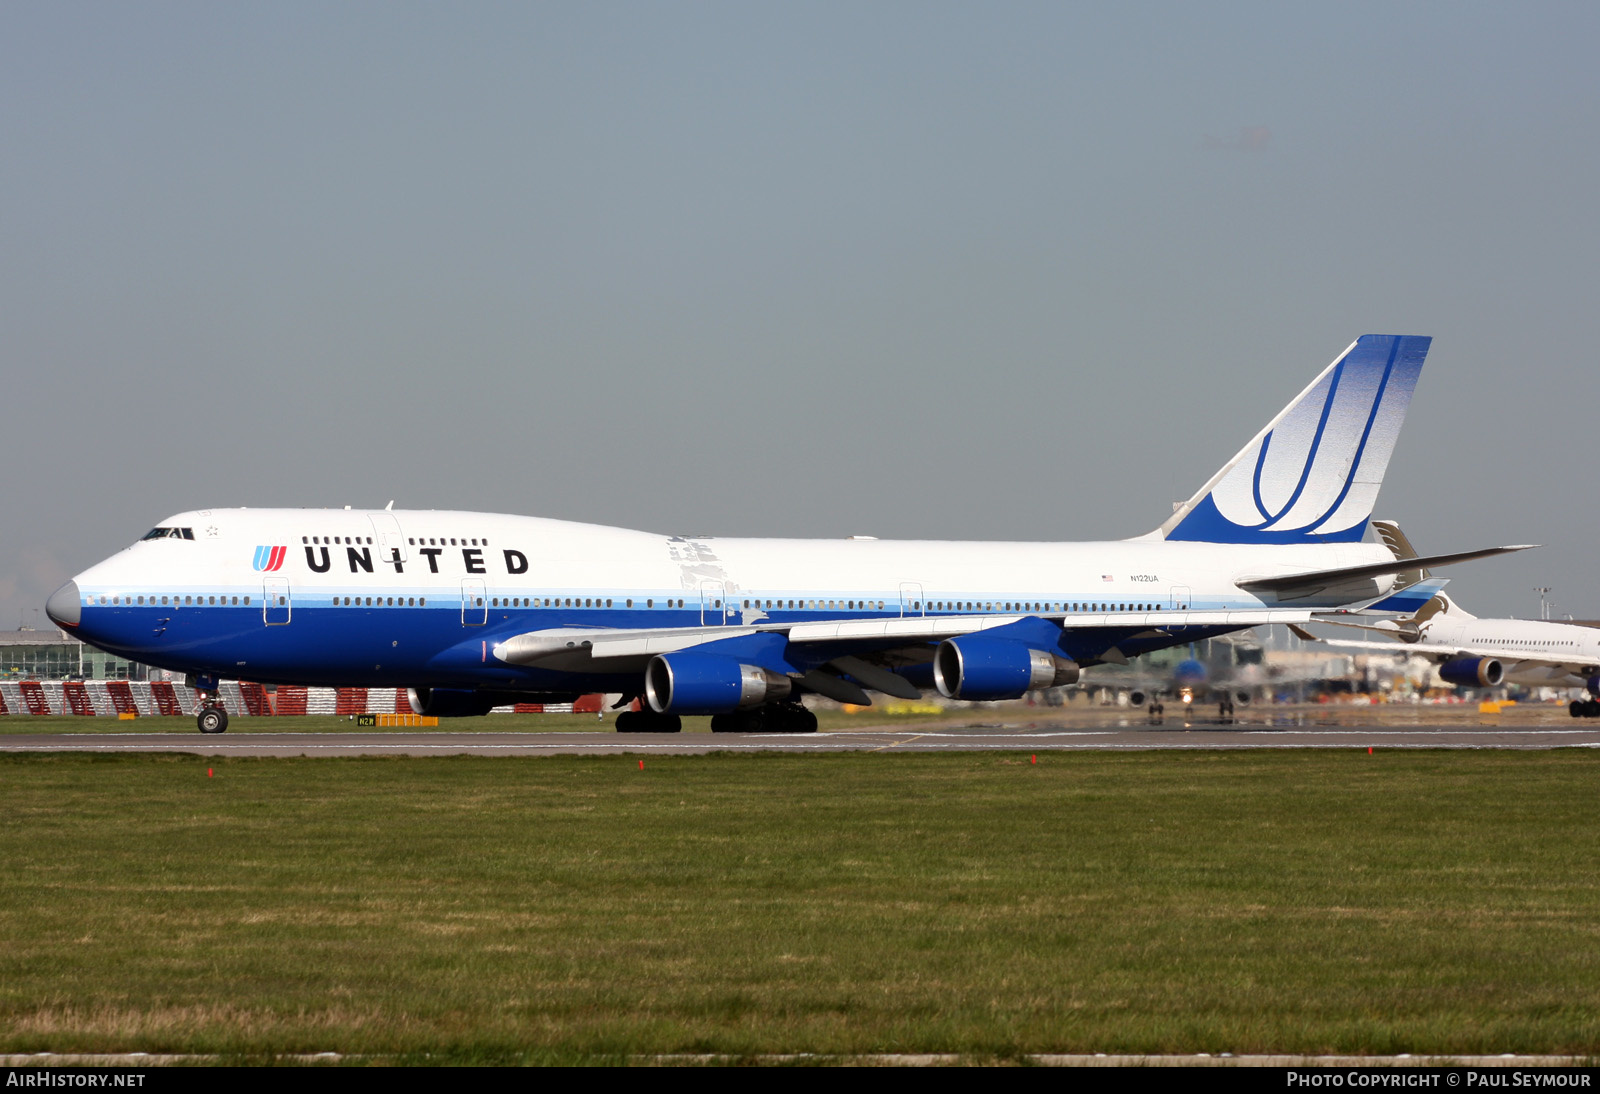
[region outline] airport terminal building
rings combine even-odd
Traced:
[[[0,680],[115,680],[142,681],[154,678],[167,678],[167,674],[138,663],[128,661],[92,647],[56,628],[42,630],[24,629],[0,632]]]

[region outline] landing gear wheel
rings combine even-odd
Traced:
[[[1585,709],[1586,703],[1582,701],[1574,700],[1569,703],[1569,713],[1572,718],[1581,718],[1585,716]]]
[[[711,716],[710,728],[713,733],[735,733],[758,732],[762,729],[759,719],[752,719],[750,711],[738,711]]]
[[[772,732],[795,733],[813,733],[817,731],[818,723],[815,713],[802,705],[794,704],[781,704],[767,708],[767,729]]]
[[[205,706],[199,712],[196,720],[199,731],[204,734],[219,734],[226,731],[228,723],[228,717],[225,709],[219,706]]]
[[[681,732],[681,718],[676,715],[664,715],[649,711],[625,711],[617,716],[615,724],[616,732],[623,733],[674,733]]]

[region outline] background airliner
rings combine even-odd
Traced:
[[[1588,627],[1554,622],[1500,618],[1479,618],[1465,611],[1451,597],[1439,592],[1415,615],[1369,624],[1323,620],[1383,633],[1396,640],[1380,642],[1329,639],[1329,645],[1419,654],[1437,663],[1439,676],[1450,684],[1471,687],[1493,687],[1505,683],[1534,686],[1587,688],[1590,698],[1572,701],[1568,707],[1572,717],[1600,717],[1600,631]]]
[[[810,731],[816,720],[797,700],[806,691],[865,705],[867,688],[904,697],[930,685],[952,699],[991,700],[1076,681],[1080,668],[1265,623],[1307,621],[1317,609],[1370,606],[1395,589],[1397,572],[1519,549],[1495,548],[1403,561],[1369,526],[1369,516],[1430,343],[1426,337],[1366,335],[1358,339],[1157,530],[1132,540],[1091,543],[1013,543],[780,540],[691,538],[521,516],[448,511],[203,509],[171,516],[134,545],[85,571],[50,597],[47,614],[85,641],[129,659],[186,672],[208,698],[198,718],[202,731],[219,732],[228,721],[214,694],[221,678],[304,684],[408,687],[419,713],[479,715],[500,704],[608,691],[644,707],[617,718],[619,731],[677,731],[683,714],[710,714],[717,730]]]

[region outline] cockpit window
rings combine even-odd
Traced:
[[[194,540],[192,527],[155,527],[141,539],[148,540],[167,538]]]

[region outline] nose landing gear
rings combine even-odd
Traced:
[[[212,674],[191,674],[186,677],[185,686],[194,687],[200,695],[200,705],[196,718],[197,727],[202,734],[218,734],[227,731],[228,716],[219,694],[220,680]]]
[[[228,723],[228,715],[220,700],[213,697],[203,702],[196,719],[198,730],[204,734],[219,734],[226,731]]]

